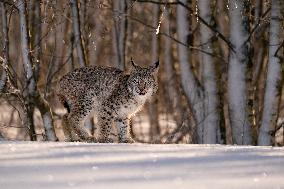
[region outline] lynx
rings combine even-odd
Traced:
[[[70,141],[86,141],[109,142],[113,142],[110,136],[112,125],[114,123],[117,129],[119,142],[124,143],[130,143],[134,142],[130,135],[130,131],[129,122],[133,115],[141,109],[144,104],[157,90],[158,86],[156,78],[159,64],[159,61],[146,68],[141,67],[135,64],[131,58],[132,70],[129,74],[116,68],[108,67],[85,67],[76,69],[62,77],[59,83],[57,93],[60,101],[67,110],[67,114],[64,115],[63,120],[63,129],[66,139]],[[91,136],[84,127],[83,124],[86,118],[91,115],[96,115],[100,132],[98,140]]]

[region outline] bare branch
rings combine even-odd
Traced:
[[[189,7],[184,3],[178,0],[174,2],[164,2],[149,0],[134,0],[143,3],[151,3],[163,5],[180,5],[184,7],[186,9],[193,15],[197,18],[206,26],[216,34],[216,38],[217,37],[223,40],[227,45],[230,49],[231,51],[235,53],[235,50],[231,42],[219,31],[214,27],[209,24],[201,17],[197,14],[193,13],[192,9]]]

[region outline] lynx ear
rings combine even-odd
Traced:
[[[159,60],[153,64],[149,67],[152,73],[153,72],[155,73],[158,72],[159,64]]]

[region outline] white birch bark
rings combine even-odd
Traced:
[[[19,0],[17,6],[17,7],[19,11],[20,20],[20,24],[21,44],[22,57],[24,65],[28,86],[27,86],[29,94],[34,95],[36,89],[36,85],[33,70],[33,68],[30,56],[29,47],[29,40],[28,33],[27,29],[26,4],[24,0]]]
[[[7,64],[9,61],[9,39],[8,32],[7,19],[6,8],[4,3],[0,3],[0,7],[2,22],[2,26],[3,44],[3,53],[4,59],[3,63],[2,74],[0,80],[0,92],[2,91],[6,83],[7,77],[7,75],[6,71],[4,67],[8,65]]]
[[[205,91],[204,110],[204,124],[203,122],[204,128],[204,143],[208,143],[213,144],[217,143],[217,133],[219,121],[218,102],[216,78],[215,68],[212,56],[207,54],[203,53],[201,55],[203,67],[202,74],[202,78],[204,86]],[[209,28],[203,24],[200,25],[201,44],[203,44],[202,49],[213,54],[212,45],[210,41],[213,34]],[[212,18],[211,19],[210,1],[198,0],[198,4],[200,12],[200,16],[208,23],[210,23]]]
[[[186,96],[192,107],[193,113],[196,120],[198,139],[198,143],[202,143],[204,142],[203,137],[203,127],[202,125],[204,117],[203,114],[203,92],[198,84],[198,83],[190,67],[188,56],[188,48],[182,44],[178,44],[178,57],[180,65],[181,77],[182,86],[186,95]],[[185,44],[187,43],[187,39],[189,28],[187,18],[187,11],[183,6],[179,5],[177,7],[177,34],[178,40],[184,43]],[[181,0],[182,3],[186,4],[187,0]]]
[[[258,141],[258,145],[271,145],[271,136],[269,132],[271,129],[274,130],[276,124],[278,112],[278,107],[277,103],[279,103],[279,86],[278,85],[281,78],[281,63],[279,58],[275,54],[280,44],[280,40],[281,30],[283,33],[283,29],[281,29],[281,18],[280,20],[281,12],[281,8],[283,9],[282,5],[281,0],[272,0],[271,15],[269,35],[269,52],[267,74],[265,91],[264,102],[264,106],[261,125],[259,130]]]
[[[24,109],[25,115],[24,121],[26,125],[29,129],[30,139],[33,140],[31,141],[36,140],[35,130],[33,122],[33,119],[34,105],[30,103],[31,99],[35,94],[35,86],[36,88],[32,65],[30,57],[29,46],[28,47],[29,41],[27,27],[27,23],[26,18],[27,20],[26,8],[26,4],[25,0],[19,0],[16,5],[19,11],[20,23],[20,28],[21,46],[22,60],[24,65],[26,81],[26,90],[23,95],[25,100],[25,105]]]
[[[166,143],[171,143],[176,142],[179,137],[184,136],[184,134],[189,134],[183,132],[183,127],[188,130],[192,129],[191,128],[190,120],[192,120],[189,112],[187,108],[182,103],[182,98],[180,94],[179,81],[177,81],[177,76],[175,72],[173,60],[172,55],[172,43],[170,37],[163,36],[164,45],[164,49],[163,54],[164,60],[165,82],[166,86],[165,88],[167,95],[166,94],[168,100],[167,104],[169,109],[168,111],[173,114],[173,117],[176,123],[179,127],[177,129],[178,132],[175,132],[167,138]],[[166,35],[170,36],[170,18],[168,9],[164,9],[162,24],[161,24]],[[190,143],[197,143],[193,138],[194,133],[190,133]]]
[[[247,44],[244,44],[249,34],[246,30],[244,24],[242,23],[245,16],[243,13],[244,7],[244,1],[240,0],[230,0],[229,3],[230,29],[230,34],[231,42],[235,48],[235,53],[231,51],[230,54],[228,76],[228,91],[229,107],[230,123],[231,121],[233,143],[241,145],[242,144],[247,145],[252,144],[250,123],[249,123],[247,110],[246,103],[247,101],[245,76],[247,63],[248,49]]]
[[[37,106],[38,106],[40,111],[43,118],[43,122],[45,129],[46,139],[50,141],[56,141],[57,139],[54,129],[52,114],[50,108],[48,104],[41,96],[37,90],[35,78],[34,74],[33,65],[31,61],[29,43],[28,30],[26,18],[27,18],[26,9],[26,4],[25,0],[19,0],[16,5],[19,11],[21,35],[21,45],[22,57],[25,70],[28,93],[24,94],[26,102],[26,112],[27,116],[26,121],[28,127],[33,130],[34,129],[33,122],[33,116],[34,106],[31,101],[35,101]],[[36,136],[32,136],[33,134],[31,133],[32,140],[36,140]],[[35,131],[30,131],[33,132]]]

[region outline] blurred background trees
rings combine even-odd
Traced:
[[[128,71],[131,56],[141,66],[150,64],[159,59],[161,63],[159,74],[159,92],[132,121],[132,133],[137,141],[153,143],[207,143],[265,145],[283,145],[284,104],[282,95],[283,85],[284,3],[280,0],[216,0],[212,1],[202,0],[74,0],[67,1],[55,0],[0,0],[1,23],[0,46],[1,71],[0,88],[1,93],[0,110],[0,138],[15,140],[46,140],[51,141],[64,140],[61,127],[61,120],[64,110],[60,105],[56,96],[56,85],[61,76],[77,67],[86,66],[112,66]],[[92,133],[96,133],[96,121],[92,118],[84,124]]]

